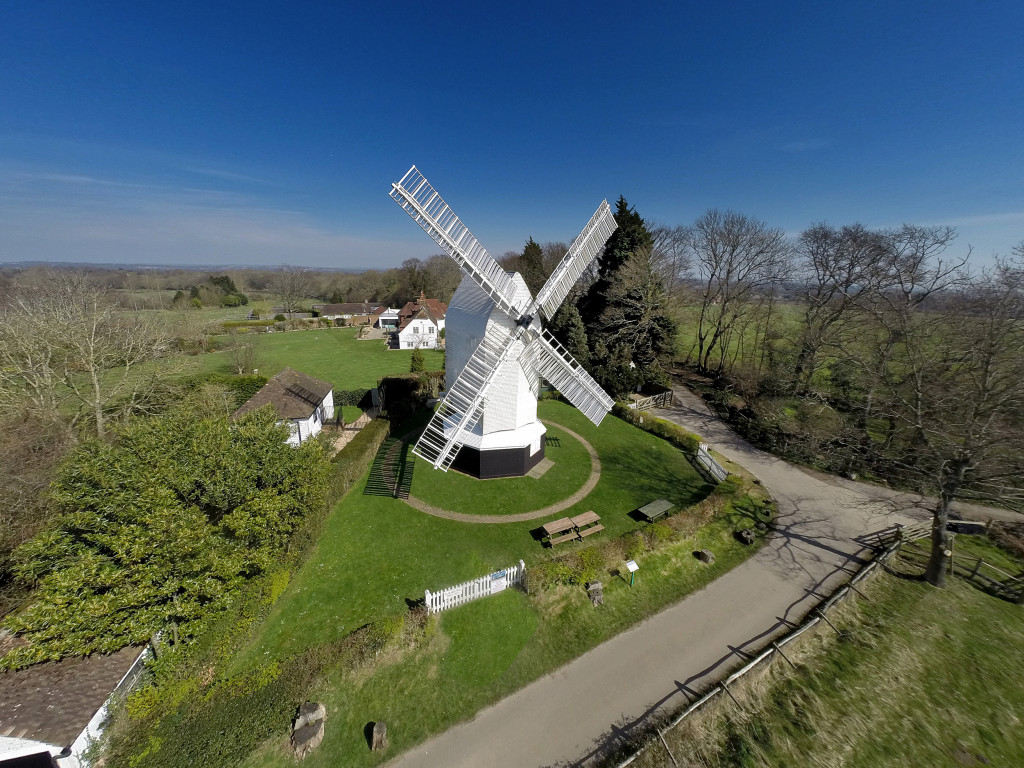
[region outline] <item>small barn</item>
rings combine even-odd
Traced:
[[[333,388],[331,384],[290,368],[286,368],[272,378],[234,413],[233,418],[238,418],[250,412],[267,405],[273,406],[281,422],[288,422],[290,429],[288,444],[297,446],[320,432],[324,423],[334,418]]]

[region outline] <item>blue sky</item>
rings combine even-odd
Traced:
[[[439,251],[388,197],[389,186],[415,162],[493,255],[521,248],[526,239],[571,241],[601,201],[624,195],[648,221],[688,224],[709,207],[732,208],[795,234],[814,221],[884,227],[910,223],[956,225],[959,252],[972,245],[981,262],[1024,241],[1024,2],[926,2],[532,3],[170,2],[5,0],[0,15],[0,262],[40,260],[134,263],[300,265],[343,268],[386,267]]]

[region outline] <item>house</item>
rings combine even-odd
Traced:
[[[415,302],[408,302],[398,313],[397,347],[403,349],[423,348],[434,349],[442,346],[440,340],[441,332],[444,328],[447,305],[435,299],[427,299],[422,291],[419,297]]]
[[[0,766],[85,768],[91,764],[87,754],[94,741],[100,738],[107,725],[110,707],[123,701],[143,671],[145,659],[151,654],[148,648],[128,647],[114,653],[69,658],[56,662],[37,664],[21,670],[0,673]],[[5,651],[12,638],[0,636],[0,651]]]
[[[288,422],[290,428],[289,445],[297,446],[320,432],[324,423],[334,418],[333,388],[330,384],[290,368],[286,368],[272,378],[234,413],[233,419],[267,405],[273,406],[281,422]]]
[[[348,321],[352,325],[376,325],[381,314],[387,310],[387,306],[368,302],[361,302],[357,303],[346,303],[314,305],[313,310],[318,313],[320,317],[335,320],[342,319]]]
[[[398,329],[399,321],[399,309],[388,308],[378,316],[378,327],[384,330],[395,331]]]

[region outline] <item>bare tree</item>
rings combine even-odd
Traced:
[[[947,300],[941,308],[918,311],[905,323],[888,365],[877,373],[885,389],[884,411],[900,426],[890,451],[906,474],[920,476],[939,496],[933,515],[932,550],[925,578],[935,586],[944,586],[949,546],[947,527],[951,502],[959,498],[999,502],[1020,508],[1024,499],[1024,354],[1024,262],[999,261],[995,269],[968,286],[958,285],[957,295]]]
[[[649,227],[653,240],[653,250],[665,287],[669,294],[674,295],[681,280],[688,276],[692,267],[691,252],[688,247],[690,232],[688,228],[682,225],[672,226],[657,224]]]
[[[142,314],[122,310],[112,302],[107,291],[89,283],[80,276],[66,273],[52,273],[47,285],[22,291],[6,303],[0,334],[0,354],[3,364],[0,373],[0,403],[9,406],[26,399],[35,413],[46,419],[74,424],[84,416],[91,418],[98,436],[104,436],[109,412],[130,412],[148,384],[136,372],[140,364],[164,353],[168,347],[166,336],[155,320]]]
[[[294,313],[299,311],[303,302],[314,294],[315,288],[310,272],[306,268],[288,265],[282,265],[274,274],[270,286],[278,301],[284,313],[289,316]]]
[[[725,363],[729,336],[739,325],[741,320],[755,309],[776,287],[786,273],[790,258],[791,248],[782,231],[753,218],[731,211],[722,212],[712,209],[704,213],[691,228],[688,243],[700,289],[699,296],[700,305],[696,343],[698,369],[708,372],[722,372]]]
[[[229,333],[227,351],[233,368],[238,376],[244,375],[253,371],[257,363],[257,340],[254,333],[236,328]]]
[[[864,297],[885,289],[888,275],[887,263],[890,253],[884,233],[871,231],[858,224],[837,229],[820,222],[805,230],[797,240],[796,253],[800,278],[805,286],[804,303],[793,375],[793,387],[796,394],[805,394],[811,386],[812,379],[825,363],[820,353],[840,342]]]

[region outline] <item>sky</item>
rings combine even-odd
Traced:
[[[293,264],[317,268],[385,268],[441,251],[388,196],[389,188],[415,163],[493,256],[521,249],[527,239],[571,242],[603,199],[625,198],[649,223],[690,224],[708,208],[733,209],[795,235],[817,221],[883,228],[908,223],[957,227],[956,254],[972,249],[980,264],[1024,241],[1024,8],[1020,0],[842,2],[641,2],[391,3],[228,1],[6,0],[0,4],[0,262],[41,261],[225,266]]]

